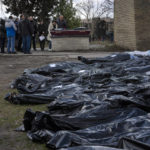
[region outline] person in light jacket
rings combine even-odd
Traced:
[[[52,42],[51,35],[52,37],[51,32],[52,31],[58,28],[58,26],[56,22],[57,21],[54,21],[50,22],[50,23],[48,27],[48,34],[47,39],[49,42],[49,51],[52,51]]]
[[[13,22],[13,18],[11,15],[8,20],[7,19],[5,25],[7,36],[7,49],[8,53],[12,53],[15,54],[16,53],[15,50],[15,37],[17,29],[15,23]]]

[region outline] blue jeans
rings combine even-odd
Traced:
[[[11,36],[6,38],[8,39],[7,43],[7,47],[8,53],[11,52],[15,52],[15,36]]]
[[[24,35],[22,39],[23,41],[23,49],[24,53],[30,53],[30,49],[31,41],[31,36],[29,35],[25,36]]]
[[[49,44],[49,49],[52,49],[52,41],[50,39]]]
[[[105,35],[102,35],[101,38],[102,41],[105,41]]]

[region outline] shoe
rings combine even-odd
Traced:
[[[16,52],[12,52],[12,54],[18,54]]]
[[[37,51],[37,49],[34,49],[34,51]]]
[[[27,52],[27,54],[33,54],[31,52]]]
[[[52,51],[52,49],[48,49],[48,51]]]
[[[9,54],[11,54],[11,52],[6,52]]]

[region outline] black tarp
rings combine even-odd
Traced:
[[[122,149],[111,148],[100,146],[82,146],[80,147],[79,145],[78,147],[74,147],[65,149],[66,148],[58,149],[61,150],[120,150]]]
[[[83,150],[87,149],[92,150],[99,150],[104,149],[112,150],[117,148],[131,150],[140,150],[149,149],[150,145],[150,63],[150,56],[139,56],[133,57],[126,53],[120,53],[103,58],[88,59],[81,56],[77,58],[82,62],[60,62],[47,65],[40,68],[32,69],[28,69],[18,78],[13,82],[11,86],[17,89],[19,93],[11,93],[6,95],[5,99],[15,104],[48,104],[48,110],[45,112],[33,112],[32,110],[28,109],[25,113],[22,127],[18,128],[18,130],[26,131],[29,138],[35,142],[46,143],[47,147],[54,149],[69,150],[79,149]]]

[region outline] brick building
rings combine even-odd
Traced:
[[[128,48],[132,50],[146,50],[150,49],[150,0],[115,0],[115,9],[114,13],[115,17],[114,23],[114,27],[115,41],[117,45]]]

